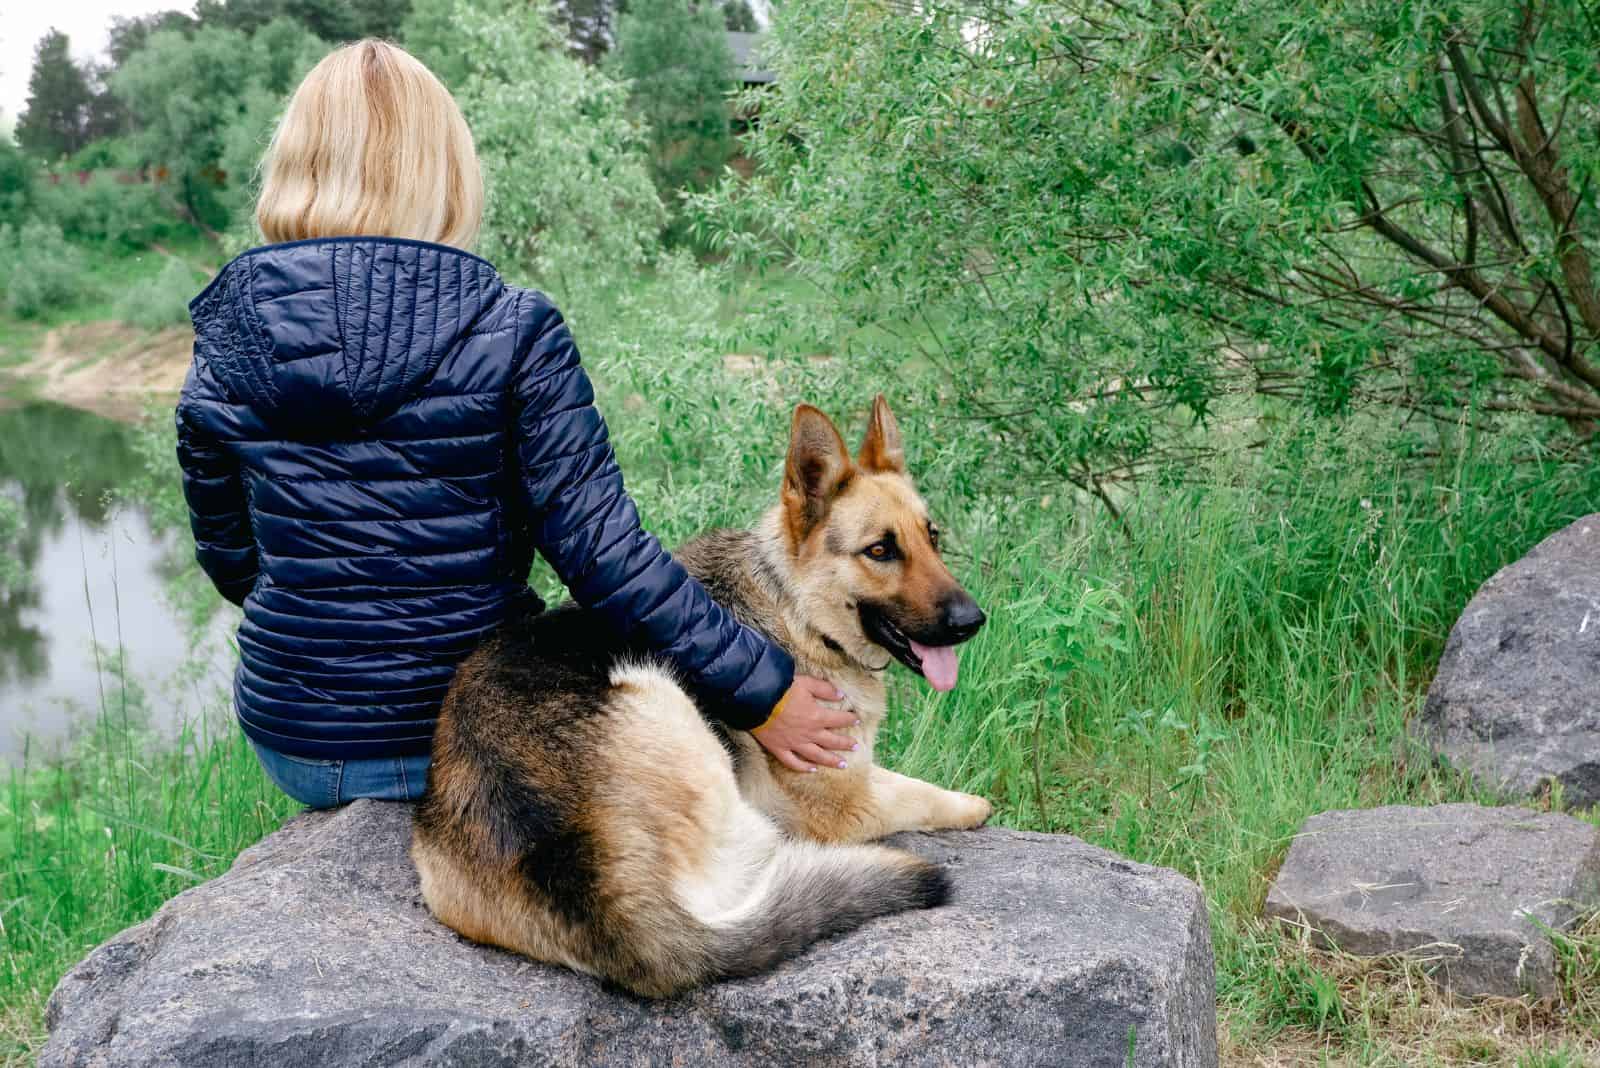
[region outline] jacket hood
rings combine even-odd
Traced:
[[[504,284],[492,265],[472,254],[447,246],[396,238],[350,237],[302,241],[251,249],[230,262],[189,305],[197,336],[197,355],[226,390],[276,428],[299,437],[332,437],[390,414],[429,382],[442,361],[504,292]]]

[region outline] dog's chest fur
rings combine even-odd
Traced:
[[[850,657],[839,642],[808,625],[797,599],[789,595],[779,570],[772,562],[777,551],[770,523],[753,530],[718,530],[707,533],[676,549],[674,554],[719,603],[792,654],[797,673],[831,681],[845,696],[839,704],[858,715],[859,725],[839,731],[860,743],[857,751],[840,754],[848,769],[821,769],[808,775],[791,771],[774,760],[747,731],[730,731],[725,736],[733,749],[741,793],[788,830],[825,839],[816,829],[841,824],[840,815],[867,800],[868,772],[873,763],[875,734],[886,712],[886,670],[871,670]]]

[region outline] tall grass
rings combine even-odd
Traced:
[[[44,1002],[60,975],[96,944],[149,916],[165,899],[223,872],[241,850],[279,825],[295,806],[266,779],[247,744],[236,730],[212,731],[202,719],[182,730],[175,744],[158,742],[144,727],[138,692],[122,687],[114,653],[107,656],[108,688],[105,699],[66,759],[14,769],[0,795],[0,1061],[26,1063],[42,1044]]]
[[[964,682],[943,696],[902,678],[884,760],[901,770],[992,797],[1002,824],[1071,833],[1143,862],[1176,868],[1202,885],[1212,910],[1220,1001],[1236,1042],[1251,1046],[1313,1025],[1302,1000],[1338,985],[1311,967],[1285,977],[1284,940],[1259,920],[1266,889],[1302,820],[1321,810],[1500,799],[1441,769],[1406,740],[1407,723],[1419,710],[1449,629],[1478,585],[1542,538],[1600,503],[1600,475],[1592,464],[1514,463],[1493,445],[1431,469],[1344,454],[1321,461],[1265,456],[1256,472],[1211,473],[1196,487],[1145,494],[1130,508],[1131,540],[1107,522],[1068,527],[1023,508],[973,546],[966,577],[992,621],[964,653]],[[1576,986],[1547,1019],[1590,1038],[1583,1056],[1600,1057],[1600,1011]],[[1406,1059],[1353,1026],[1340,1040],[1322,1046],[1357,1063],[1425,1063]],[[1332,995],[1357,1020],[1377,984]],[[1481,1040],[1505,1055],[1531,1039],[1526,1030]],[[1600,938],[1573,943],[1592,974]],[[1439,1016],[1441,1030],[1464,1027],[1460,1018]]]

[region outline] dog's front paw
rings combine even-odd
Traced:
[[[950,826],[957,829],[973,829],[983,826],[993,814],[993,805],[985,798],[970,794],[956,793],[952,798],[953,819]]]

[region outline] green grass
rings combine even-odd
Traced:
[[[48,327],[38,322],[19,320],[0,314],[0,360],[0,371],[31,359],[42,345]]]
[[[193,290],[195,294],[225,258],[213,242],[198,233],[162,243],[160,251],[154,248],[133,252],[121,247],[86,249],[87,265],[77,299],[68,304],[53,308],[37,320],[23,320],[0,313],[0,337],[7,339],[0,347],[0,367],[31,356],[49,328],[70,324],[124,319],[129,293],[156,282],[171,258],[176,258],[193,269],[195,279]]]
[[[1596,1063],[1600,1053],[1600,924],[1561,941],[1562,995],[1544,1003],[1457,1004],[1433,989],[1412,964],[1355,960],[1301,946],[1260,921],[1264,892],[1301,820],[1323,809],[1472,799],[1497,802],[1402,745],[1452,623],[1482,580],[1600,500],[1600,466],[1546,457],[1514,462],[1512,442],[1477,441],[1445,462],[1397,461],[1357,431],[1289,435],[1234,465],[1200,472],[1184,487],[1149,486],[1126,500],[1127,532],[1051,487],[1000,485],[985,477],[987,442],[924,402],[912,382],[891,383],[913,468],[946,534],[953,565],[992,619],[964,652],[960,687],[941,696],[898,673],[882,759],[898,769],[993,798],[1001,824],[1075,834],[1138,861],[1172,867],[1200,883],[1211,907],[1226,1062],[1242,1064],[1512,1064],[1543,1068]],[[110,713],[68,764],[13,775],[0,816],[1,995],[12,1054],[23,1059],[40,1037],[42,1001],[61,972],[97,941],[149,914],[167,896],[219,870],[288,812],[237,736],[187,738],[177,752],[157,752]],[[601,391],[621,460],[648,526],[671,544],[710,526],[747,522],[774,499],[789,410],[798,398],[820,403],[853,435],[879,382],[859,382],[841,362],[808,361],[808,332],[775,327],[754,350],[777,360],[731,373],[721,356],[752,350],[750,337],[734,337],[738,303],[670,269],[601,312],[580,307],[570,316]],[[133,492],[177,520],[169,420],[156,420],[144,433],[145,478]]]
[[[11,774],[0,799],[0,1062],[28,1063],[42,1044],[44,1001],[62,973],[98,943],[149,916],[166,898],[226,870],[238,852],[276,827],[296,807],[266,779],[247,744],[235,730],[216,737],[204,729],[185,729],[176,747],[156,746],[138,725],[136,713],[125,723],[116,692],[67,762],[23,768]]]
[[[1301,821],[1321,810],[1464,800],[1501,801],[1404,746],[1406,721],[1418,712],[1447,631],[1478,584],[1595,501],[1594,474],[1574,467],[1541,484],[1487,457],[1442,471],[1401,473],[1376,464],[1310,472],[1280,495],[1257,485],[1211,484],[1170,496],[1152,494],[1132,511],[1132,543],[1104,524],[1064,530],[1019,508],[992,540],[973,543],[965,574],[992,621],[964,654],[963,685],[942,696],[900,679],[900,716],[889,725],[884,761],[903,771],[993,797],[1002,824],[1075,834],[1139,861],[1175,868],[1203,886],[1211,907],[1220,999],[1230,1049],[1245,1063],[1274,1048],[1316,1048],[1333,1064],[1505,1063],[1551,1033],[1592,1059],[1600,1055],[1600,1012],[1591,992],[1600,940],[1579,937],[1566,943],[1568,970],[1590,976],[1567,984],[1559,1001],[1535,1011],[1540,1026],[1497,1031],[1493,1020],[1431,991],[1405,1015],[1389,1003],[1427,985],[1415,971],[1395,977],[1331,957],[1302,951],[1260,920],[1265,891]]]
[[[86,298],[46,318],[52,326],[68,322],[85,322],[120,319],[126,307],[125,300],[129,292],[160,277],[170,257],[176,257],[195,269],[194,293],[198,293],[204,282],[224,259],[212,242],[197,234],[184,240],[162,243],[163,252],[152,249],[130,254],[119,250],[110,250],[91,256],[85,288]]]

